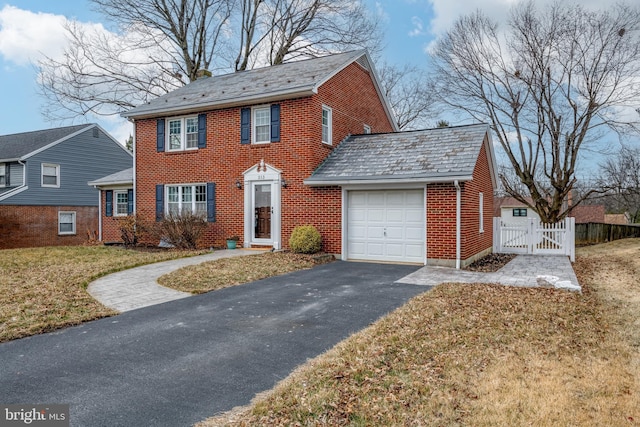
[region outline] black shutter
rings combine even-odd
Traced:
[[[251,108],[241,108],[241,144],[250,144],[250,138],[251,116]]]
[[[127,214],[130,215],[133,213],[133,205],[134,207],[133,200],[133,189],[128,189],[127,194],[127,204],[128,202],[127,209]]]
[[[165,119],[158,119],[157,122],[157,152],[163,152],[165,149]]]
[[[160,221],[163,219],[164,213],[164,185],[160,184],[156,186],[156,221]]]
[[[216,183],[207,183],[207,195],[206,193],[207,201],[207,222],[216,222],[216,201],[215,203]]]
[[[110,217],[113,216],[113,190],[106,190],[105,193],[105,198],[106,202],[105,203],[106,217]]]
[[[276,142],[280,141],[280,104],[272,104],[271,107],[271,135],[270,142]]]
[[[201,149],[206,148],[206,121],[207,115],[205,114],[199,114],[198,117],[198,148]]]

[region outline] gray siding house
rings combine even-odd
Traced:
[[[0,249],[37,246],[81,244],[96,237],[98,228],[99,191],[86,183],[133,166],[133,156],[97,124],[86,124],[24,133],[0,136]]]

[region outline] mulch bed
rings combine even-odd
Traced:
[[[464,270],[478,272],[496,272],[518,255],[512,254],[504,254],[492,253],[476,261],[468,266],[464,268]]]

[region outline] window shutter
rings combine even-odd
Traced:
[[[10,163],[6,163],[5,166],[5,186],[8,187],[11,185],[10,180],[10,165],[11,165]]]
[[[251,109],[249,108],[241,108],[241,144],[250,144]]]
[[[130,215],[133,213],[133,189],[128,189],[127,194],[127,203],[128,201],[127,210],[127,214]]]
[[[164,203],[164,185],[160,184],[156,186],[156,221],[160,221],[163,219]]]
[[[271,142],[276,142],[280,141],[280,104],[272,104],[271,107]]]
[[[206,148],[206,114],[199,114],[198,117],[198,148],[201,149]]]
[[[106,202],[105,203],[106,217],[110,217],[113,216],[113,190],[106,190],[105,193],[105,198]]]
[[[207,183],[207,222],[216,222],[216,201],[215,203],[216,183]]]
[[[165,119],[158,119],[157,122],[157,152],[163,152],[165,149]]]

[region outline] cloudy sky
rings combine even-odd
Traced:
[[[42,57],[43,52],[50,56],[60,55],[65,46],[64,21],[72,19],[87,27],[97,27],[105,31],[101,16],[90,9],[90,2],[82,0],[0,0],[0,110],[3,114],[0,123],[0,135],[15,133],[84,122],[98,122],[118,140],[123,142],[131,132],[131,126],[119,117],[108,118],[86,117],[77,118],[74,122],[55,123],[47,122],[41,114],[42,98],[38,95],[37,74],[34,64]],[[459,15],[472,12],[478,8],[503,23],[510,7],[519,0],[365,0],[372,10],[380,15],[385,26],[386,40],[383,56],[388,62],[402,64],[407,63],[426,68],[427,61],[425,49],[435,38],[449,27]],[[582,3],[603,6],[613,0],[582,0]]]

